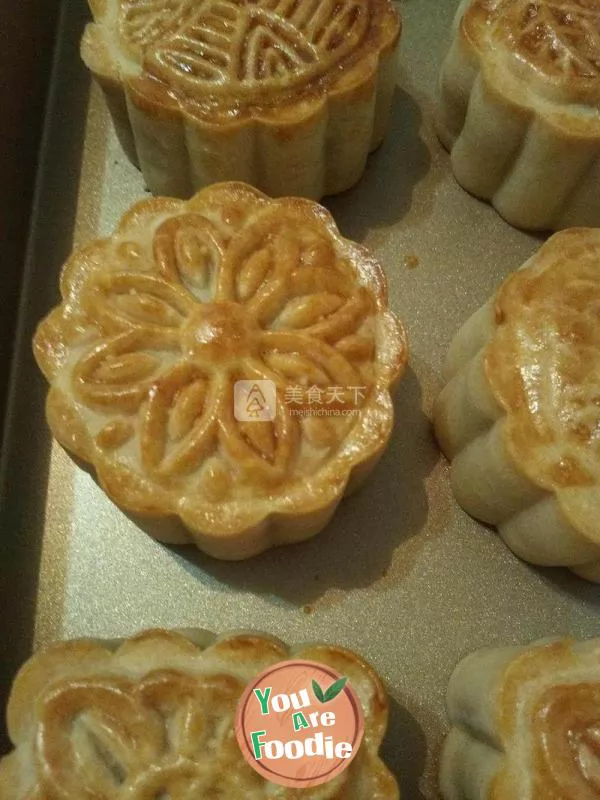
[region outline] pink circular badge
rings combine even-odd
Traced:
[[[325,665],[309,661],[300,660],[282,662],[269,668],[251,681],[241,698],[236,715],[236,736],[245,759],[261,776],[275,784],[296,788],[310,788],[330,781],[347,768],[358,752],[364,733],[364,719],[359,699],[347,678]]]

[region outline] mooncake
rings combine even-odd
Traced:
[[[273,196],[302,196],[314,199],[347,189],[360,179],[369,152],[382,142],[387,128],[396,80],[396,52],[401,32],[401,20],[390,0],[89,0],[95,20],[86,27],[81,46],[82,57],[106,97],[118,135],[129,157],[141,167],[148,188],[155,194],[187,198],[196,190],[218,181],[245,181]]]
[[[274,545],[307,539],[325,527],[342,496],[357,486],[383,453],[393,426],[392,389],[407,362],[407,344],[402,326],[388,309],[386,282],[380,266],[365,249],[341,237],[330,215],[318,205],[302,198],[273,200],[242,184],[221,184],[202,191],[189,201],[153,197],[134,206],[121,220],[114,235],[78,248],[64,267],[61,282],[62,301],[39,326],[34,339],[34,354],[50,385],[47,404],[47,419],[58,442],[93,467],[103,488],[120,507],[138,515],[185,523],[147,526],[158,537],[175,543],[193,542],[216,558],[243,559]]]

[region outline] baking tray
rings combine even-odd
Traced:
[[[14,328],[22,277],[23,256],[26,245],[33,192],[36,176],[37,158],[44,116],[43,112],[49,79],[59,4],[58,0],[3,0],[0,9],[0,74],[3,78],[0,82],[0,173],[2,180],[0,194],[0,329],[0,442],[3,435],[3,419],[13,345]]]
[[[327,202],[343,233],[370,246],[388,272],[391,306],[408,327],[412,364],[398,391],[396,429],[385,456],[363,490],[343,502],[328,529],[311,541],[273,551],[244,563],[219,563],[189,548],[169,548],[145,536],[51,440],[43,416],[45,386],[30,356],[30,339],[36,322],[57,300],[58,272],[71,247],[110,232],[127,207],[145,194],[141,175],[127,162],[112,132],[103,102],[78,60],[78,40],[87,15],[83,0],[66,0],[63,9],[20,318],[3,473],[0,645],[2,649],[1,684],[5,696],[14,670],[32,649],[59,638],[125,636],[145,626],[199,626],[215,630],[262,629],[293,643],[319,639],[356,649],[372,662],[389,686],[392,713],[383,755],[401,781],[404,800],[436,799],[436,760],[446,725],[443,696],[454,664],[468,651],[487,644],[524,642],[552,634],[593,635],[600,630],[599,590],[561,570],[534,570],[510,555],[494,532],[469,519],[452,500],[447,466],[433,442],[428,414],[440,385],[440,369],[449,340],[462,321],[486,300],[500,280],[532,254],[540,240],[510,228],[487,206],[462,191],[452,177],[449,159],[435,137],[431,119],[439,66],[446,47],[455,3],[438,0],[406,0],[402,8],[405,27],[390,135],[356,188]]]

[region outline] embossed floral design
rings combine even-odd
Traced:
[[[440,78],[441,98],[438,120],[439,136],[452,154],[453,171],[460,185],[474,195],[491,202],[503,218],[516,227],[542,231],[596,226],[600,219],[600,196],[596,191],[600,129],[600,5],[592,0],[472,0],[461,5],[457,13],[455,38],[443,65]]]
[[[236,678],[223,674],[206,675],[201,678],[173,670],[153,672],[138,683],[116,678],[83,679],[75,684],[61,684],[44,698],[38,733],[37,757],[45,766],[38,786],[30,800],[80,800],[84,796],[107,800],[117,797],[132,800],[193,800],[210,797],[252,800],[275,797],[286,800],[299,797],[298,791],[268,785],[244,760],[235,735],[235,714],[245,684]],[[310,793],[314,800],[340,800],[349,775],[345,771],[336,779]]]
[[[508,414],[507,437],[516,460],[536,484],[550,491],[568,491],[576,487],[585,488],[597,496],[600,472],[600,414],[598,373],[595,365],[600,364],[600,334],[598,298],[600,294],[600,237],[595,229],[576,229],[555,234],[533,258],[528,267],[515,273],[501,287],[494,303],[498,324],[486,354],[487,376],[495,396]]]
[[[224,797],[234,797],[242,779],[250,788],[260,783],[244,762],[235,738],[234,724],[236,705],[243,688],[241,681],[226,675],[208,675],[201,679],[174,670],[153,672],[138,683],[121,678],[101,677],[59,684],[44,697],[38,732],[37,759],[46,766],[31,800],[93,797],[105,799],[119,796],[139,800],[167,797],[171,800],[195,800],[216,791]]]
[[[547,74],[570,79],[597,79],[600,74],[600,12],[597,3],[589,0],[576,0],[553,2],[546,0],[512,0],[499,4],[505,6],[504,14],[499,10],[500,19],[495,28],[497,37],[509,36],[514,43],[521,57]]]
[[[396,320],[386,311],[383,278],[366,254],[340,238],[326,212],[308,201],[270,201],[243,185],[224,185],[205,191],[187,204],[160,200],[140,204],[125,217],[114,239],[94,243],[70,260],[63,280],[64,302],[38,330],[35,349],[38,360],[53,385],[49,405],[49,420],[58,439],[96,466],[104,485],[116,500],[134,509],[181,513],[190,527],[205,527],[227,503],[231,517],[239,516],[239,501],[246,497],[289,508],[291,488],[306,489],[305,481],[321,471],[339,496],[354,464],[368,458],[388,436],[392,418],[387,387],[398,375],[405,360],[404,338]],[[362,415],[295,418],[283,402],[289,384],[322,387],[362,387]],[[233,387],[238,380],[270,380],[277,386],[277,407],[273,422],[238,422],[234,416]],[[332,459],[338,459],[338,471],[331,471]]]
[[[479,43],[491,52],[496,52],[499,42],[504,53],[511,53],[517,56],[516,73],[520,74],[524,65],[528,65],[540,76],[572,93],[578,89],[593,88],[600,75],[600,12],[597,3],[592,0],[507,0],[475,0],[465,14],[467,28],[473,32],[472,25],[483,25],[487,32]]]
[[[539,642],[525,649],[508,664],[503,673],[503,684],[499,690],[498,708],[502,710],[499,725],[505,746],[504,768],[498,778],[499,798],[507,798],[517,790],[519,796],[535,798],[558,797],[562,800],[581,800],[598,795],[596,767],[600,754],[598,739],[600,688],[597,677],[599,659],[598,640],[576,641],[567,639],[547,643]],[[511,742],[511,734],[515,731],[521,732]],[[515,778],[523,783],[515,785]]]
[[[245,98],[260,105],[267,101],[266,95],[256,96],[257,89],[280,90],[280,102],[284,93],[313,84],[318,80],[332,81],[337,78],[335,66],[365,55],[370,32],[392,16],[390,6],[368,0],[323,0],[316,3],[285,0],[177,0],[130,0],[120,4],[120,36],[124,46],[135,50],[143,67],[142,81],[133,81],[141,88],[147,77],[158,78],[167,91],[180,93],[180,99],[210,90],[212,104],[218,102],[230,107],[233,114]],[[159,89],[154,80],[153,94]]]
[[[119,139],[129,158],[142,169],[147,187],[155,194],[189,198],[196,189],[226,180],[243,180],[275,196],[294,195],[313,199],[347,190],[360,179],[368,154],[381,144],[388,126],[396,79],[396,53],[402,30],[400,15],[391,0],[89,0],[94,19],[85,29],[81,44],[81,56],[104,92]]]
[[[441,755],[440,781],[443,798],[459,797],[471,800],[594,800],[599,795],[598,766],[600,751],[598,740],[598,726],[600,718],[600,684],[598,674],[600,663],[600,640],[558,640],[543,640],[524,647],[487,648],[469,656],[458,665],[452,677],[447,694],[451,731]],[[472,776],[484,776],[475,782]]]
[[[61,643],[31,659],[15,682],[9,713],[16,751],[0,762],[0,792],[4,800],[173,800],[196,800],[212,798],[256,800],[305,798],[309,800],[398,800],[396,782],[378,757],[378,748],[386,726],[387,700],[377,677],[357,656],[330,646],[313,646],[296,654],[335,665],[341,659],[362,691],[366,727],[365,738],[352,768],[324,786],[301,792],[268,783],[245,762],[235,736],[235,717],[238,703],[248,681],[262,669],[292,656],[289,650],[273,640],[256,635],[225,638],[204,649],[194,646],[187,638],[165,631],[146,631],[121,644],[113,654],[98,644],[83,641]],[[13,780],[13,769],[29,761],[25,780]],[[362,778],[351,786],[357,770]]]

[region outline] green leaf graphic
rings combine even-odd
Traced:
[[[333,683],[326,691],[324,695],[324,702],[328,702],[332,700],[339,695],[344,688],[346,684],[348,679],[345,677],[343,677]]]
[[[324,692],[316,680],[312,680],[312,686],[315,696],[320,702],[324,704],[334,699],[339,695],[344,688],[348,680],[348,677],[343,677],[335,681],[325,692]]]
[[[315,679],[312,682],[312,687],[316,698],[322,703],[326,702],[324,696],[324,694],[320,686]]]

